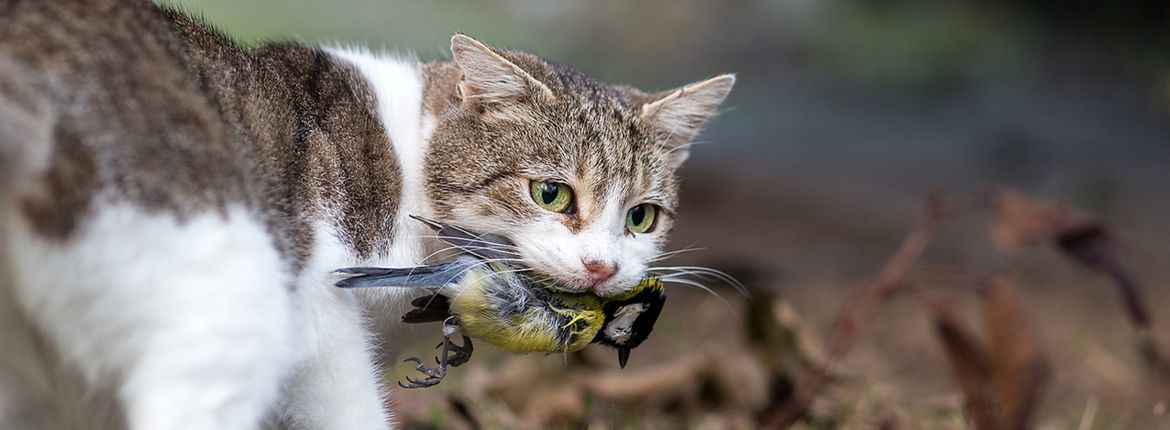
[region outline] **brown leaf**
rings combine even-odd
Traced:
[[[1038,339],[1033,328],[1026,318],[1014,287],[1008,280],[993,277],[985,293],[985,301],[983,309],[983,320],[990,357],[992,378],[1000,411],[1000,428],[1007,430],[1021,430],[1027,428],[1044,384],[1048,375],[1047,365],[1041,353]]]
[[[1063,235],[1100,225],[1094,217],[1082,210],[1060,202],[1037,200],[1014,191],[1005,191],[998,194],[995,200],[995,216],[990,228],[990,235],[994,244],[1004,252],[1011,252],[1045,243],[1056,243]]]
[[[1099,219],[1080,209],[1058,202],[1036,200],[1014,191],[1004,191],[996,195],[996,214],[990,233],[993,242],[1003,251],[1010,252],[1042,243],[1050,243],[1079,265],[1083,267],[1106,275],[1112,278],[1119,291],[1131,322],[1140,330],[1150,330],[1151,317],[1132,273],[1122,262],[1112,235],[1109,230]]]
[[[977,430],[997,430],[998,414],[994,397],[995,393],[991,383],[992,367],[986,351],[981,347],[977,339],[973,336],[958,322],[950,308],[944,305],[929,306],[933,310],[936,329],[955,378],[964,394],[966,410]]]

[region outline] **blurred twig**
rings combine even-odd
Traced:
[[[786,428],[805,415],[814,398],[821,392],[834,369],[852,348],[861,332],[871,323],[882,306],[905,286],[906,275],[920,257],[935,235],[940,224],[949,216],[955,213],[987,205],[992,194],[980,191],[967,194],[948,200],[938,193],[933,193],[928,197],[922,218],[907,235],[894,254],[886,263],[876,280],[865,286],[839,312],[833,331],[829,339],[825,359],[807,381],[799,387],[792,400],[766,416],[763,428]]]
[[[997,246],[1006,252],[1042,244],[1052,245],[1078,264],[1111,278],[1121,294],[1126,312],[1138,335],[1139,347],[1150,366],[1162,376],[1170,375],[1170,357],[1154,335],[1150,315],[1132,274],[1120,261],[1111,234],[1098,219],[1081,210],[1061,203],[1034,200],[1011,190],[994,190],[969,193],[947,199],[936,193],[928,197],[923,216],[908,234],[875,280],[861,288],[840,310],[829,339],[825,360],[797,390],[791,401],[765,413],[764,428],[786,428],[805,416],[814,399],[823,391],[831,374],[891,297],[910,288],[905,278],[934,236],[941,223],[954,214],[980,208],[995,208],[995,217],[989,234]],[[1013,287],[1005,280],[993,280],[984,290],[984,322],[988,346],[983,346],[958,323],[946,302],[932,297],[920,289],[915,289],[921,302],[932,314],[958,383],[966,395],[970,417],[978,429],[1022,429],[1027,427],[1046,374],[1046,364],[1040,357],[1038,343],[1018,308]]]
[[[1151,315],[1131,270],[1122,263],[1114,236],[1101,220],[1080,209],[1058,202],[1037,200],[1011,190],[998,192],[995,200],[996,216],[991,228],[992,239],[1003,251],[1009,252],[1042,244],[1052,245],[1080,266],[1109,277],[1120,293],[1126,313],[1137,335],[1138,348],[1147,363],[1160,379],[1170,378],[1170,356],[1154,333]]]

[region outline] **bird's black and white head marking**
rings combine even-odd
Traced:
[[[649,337],[662,310],[666,298],[661,287],[650,287],[642,290],[627,300],[617,300],[607,303],[604,308],[605,320],[601,329],[596,336],[594,342],[609,346],[618,350],[619,356],[619,364],[624,367],[628,359],[630,351],[638,346]]]

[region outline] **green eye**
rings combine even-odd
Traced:
[[[530,187],[532,197],[539,206],[547,210],[564,213],[568,212],[572,206],[573,198],[572,189],[567,185],[562,183],[556,182],[532,181]]]
[[[626,227],[630,232],[637,233],[646,233],[651,231],[655,228],[658,207],[652,204],[645,203],[634,207],[629,210],[626,217]]]

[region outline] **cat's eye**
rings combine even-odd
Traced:
[[[531,195],[535,202],[542,208],[555,212],[566,213],[571,210],[573,201],[573,193],[571,188],[566,184],[557,182],[545,181],[532,181],[530,187]]]
[[[626,229],[633,233],[647,233],[653,230],[656,225],[658,210],[658,206],[648,203],[643,203],[632,208],[627,212],[626,219]]]

